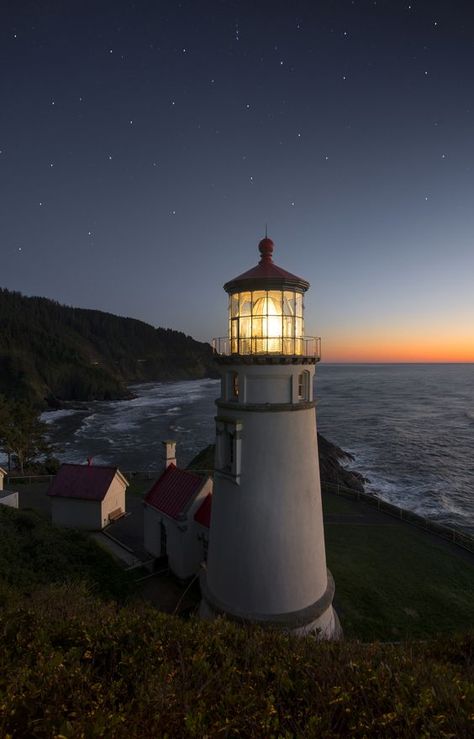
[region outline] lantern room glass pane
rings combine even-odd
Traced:
[[[293,292],[285,291],[283,294],[283,314],[286,315],[291,316],[295,314],[295,295]]]
[[[292,355],[302,353],[303,343],[301,339],[303,335],[303,294],[288,290],[257,290],[237,293],[231,296],[229,308],[231,352],[242,354],[264,353],[287,354]]]
[[[299,338],[303,337],[304,333],[303,328],[303,319],[298,317],[295,320],[295,335],[298,339]]]
[[[250,316],[252,311],[252,301],[250,292],[239,293],[239,316]]]
[[[295,311],[297,316],[302,317],[303,315],[303,295],[300,293],[296,293],[295,295],[296,309]]]
[[[239,313],[239,294],[235,294],[231,296],[230,313],[232,318],[237,317]]]

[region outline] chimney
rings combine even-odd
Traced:
[[[172,464],[176,465],[176,441],[170,440],[165,440],[162,442],[165,448],[165,463],[164,467],[165,471],[171,463]]]

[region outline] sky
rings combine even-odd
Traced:
[[[306,298],[306,334],[321,336],[324,361],[474,361],[474,8],[471,2],[320,0],[234,0],[36,1],[2,0],[0,16],[0,286],[76,306],[100,309],[176,329],[205,341],[227,333],[227,299],[221,285],[258,262],[257,244],[266,230],[275,243],[274,262],[312,283]]]

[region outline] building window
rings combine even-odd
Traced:
[[[231,378],[231,388],[232,398],[237,399],[239,395],[239,376],[237,372],[233,372]]]
[[[297,397],[299,401],[308,401],[310,398],[310,374],[308,371],[304,371],[299,373],[297,381]]]
[[[241,422],[228,419],[217,419],[216,424],[216,472],[223,474],[227,477],[232,477],[236,483],[240,480],[241,437]]]

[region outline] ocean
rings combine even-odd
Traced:
[[[355,456],[352,466],[369,479],[367,490],[393,503],[444,523],[474,532],[474,364],[336,365],[322,363],[317,367],[315,384],[319,432]],[[59,458],[64,461],[83,462],[91,455],[95,462],[118,464],[122,470],[158,470],[162,461],[162,439],[172,438],[177,440],[178,463],[184,465],[201,449],[214,440],[215,398],[219,395],[218,380],[141,384],[131,388],[136,397],[132,400],[78,404],[76,409],[47,412],[42,417],[48,422],[52,440],[60,444]]]

